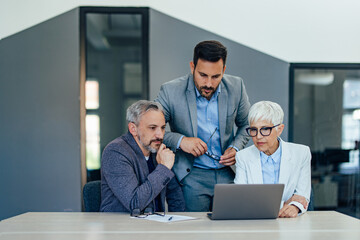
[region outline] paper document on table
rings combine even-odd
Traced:
[[[149,215],[144,218],[140,218],[138,219],[143,219],[152,221],[163,222],[169,223],[170,222],[184,221],[198,219],[196,218],[187,216],[179,215],[164,215],[166,216],[157,215],[153,214],[155,215]]]

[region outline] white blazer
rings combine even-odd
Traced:
[[[309,147],[303,145],[285,142],[280,139],[282,146],[282,150],[280,166],[279,183],[285,184],[285,186],[282,198],[281,206],[282,208],[284,202],[288,200],[294,194],[300,195],[306,198],[309,203],[310,198],[311,186],[311,155]],[[234,180],[235,184],[263,184],[262,168],[261,164],[260,151],[253,145],[236,153],[236,175]],[[307,210],[300,207],[302,214]],[[298,204],[293,204],[295,205],[299,207]]]

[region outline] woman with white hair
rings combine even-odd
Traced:
[[[252,137],[253,145],[236,153],[236,176],[234,180],[235,184],[274,184],[281,183],[285,185],[279,217],[295,217],[306,212],[306,209],[309,202],[311,189],[311,155],[309,147],[303,145],[285,142],[280,137],[284,127],[283,120],[284,114],[282,109],[279,104],[268,101],[261,101],[256,103],[250,108],[248,118],[250,126],[246,130],[248,135]]]

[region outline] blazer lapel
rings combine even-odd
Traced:
[[[224,153],[225,149],[228,146],[225,146],[225,133],[227,116],[227,112],[228,104],[227,105],[228,98],[228,94],[226,88],[225,88],[223,83],[221,81],[220,85],[221,87],[221,91],[218,96],[218,101],[219,127],[221,144],[221,148]]]
[[[196,98],[195,87],[192,74],[190,74],[188,80],[188,86],[186,94],[187,102],[189,110],[190,116],[191,126],[192,124],[193,136],[196,137],[197,137],[197,111]]]
[[[279,179],[279,183],[283,183],[284,184],[288,183],[288,180],[292,171],[291,170],[292,166],[291,161],[291,156],[286,142],[285,142],[280,139],[282,146],[282,151],[280,167]]]
[[[134,151],[136,154],[136,158],[139,159],[140,165],[143,172],[147,175],[149,174],[148,170],[147,163],[143,154],[139,146],[134,138],[129,131],[125,134],[124,139],[130,146]]]
[[[259,150],[253,145],[254,146],[251,146],[252,150],[249,157],[249,166],[252,178],[252,181],[248,183],[263,184],[262,169],[261,163],[260,154]]]

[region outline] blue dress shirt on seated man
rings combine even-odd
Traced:
[[[165,130],[165,120],[161,105],[157,103],[149,101],[141,100],[130,106],[127,111],[127,117],[129,132],[108,144],[103,153],[101,164],[101,204],[100,211],[107,212],[130,212],[134,215],[138,214],[164,211],[166,198],[169,211],[181,212],[185,210],[185,204],[182,192],[173,172],[171,170],[174,163],[174,153],[162,143]]]
[[[211,211],[215,183],[233,183],[234,173],[230,167],[235,164],[235,157],[236,151],[242,149],[248,141],[245,129],[248,125],[247,116],[250,105],[243,81],[241,78],[225,74],[227,49],[218,41],[205,41],[199,43],[194,50],[194,59],[190,62],[191,74],[187,75],[163,84],[156,100],[163,106],[166,120],[170,126],[171,132],[165,132],[164,143],[175,151],[175,158],[174,171],[182,187],[186,204],[186,211]],[[235,134],[234,125],[238,128]]]

